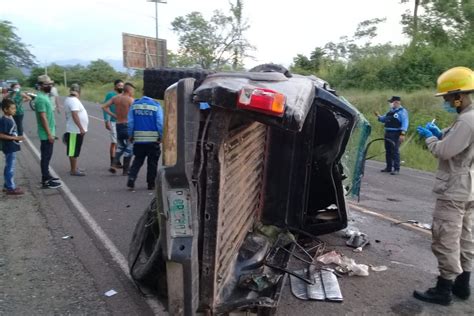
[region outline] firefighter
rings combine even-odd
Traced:
[[[471,69],[463,67],[456,67],[445,71],[437,80],[437,95],[444,98],[444,108],[448,111],[458,113],[457,118],[449,128],[441,130],[433,123],[427,123],[425,127],[420,126],[416,129],[420,135],[425,138],[428,149],[439,160],[435,183],[433,190],[436,196],[436,202],[433,215],[432,238],[432,250],[438,261],[439,275],[436,286],[424,292],[414,291],[414,297],[423,301],[444,305],[449,305],[452,301],[452,294],[461,299],[468,299],[470,295],[470,276],[472,269],[474,253],[474,245],[472,231],[474,212],[474,109],[470,95],[474,90],[474,74]]]
[[[398,175],[400,171],[400,155],[399,150],[400,144],[404,141],[409,123],[408,113],[405,108],[401,104],[401,98],[398,96],[393,96],[388,101],[390,105],[390,110],[385,115],[381,115],[377,112],[373,112],[378,117],[378,121],[384,123],[385,135],[384,134],[386,157],[386,168],[382,169],[381,172],[390,172],[391,175]]]

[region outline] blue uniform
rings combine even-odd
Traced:
[[[385,134],[384,136],[385,140],[386,162],[386,171],[392,171],[392,169],[397,172],[400,170],[400,155],[399,151],[400,143],[400,135],[408,130],[409,121],[408,114],[405,108],[401,106],[397,108],[391,108],[389,112],[382,116],[378,116],[378,120],[384,124]]]
[[[129,174],[127,186],[133,188],[139,171],[144,162],[145,158],[147,159],[147,181],[149,190],[154,188],[158,162],[161,152],[160,147],[160,143],[163,130],[163,113],[160,103],[151,98],[144,96],[133,103],[130,108],[128,115],[128,135],[133,138],[134,143],[133,147],[134,159]]]

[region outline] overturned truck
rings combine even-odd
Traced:
[[[347,209],[345,196],[358,195],[364,160],[364,150],[371,127],[362,115],[344,99],[331,90],[327,83],[318,78],[291,74],[286,69],[271,64],[257,67],[248,72],[236,73],[210,73],[172,69],[148,69],[144,75],[144,89],[146,95],[162,100],[165,115],[162,145],[162,166],[159,171],[156,196],[137,224],[129,252],[130,275],[140,284],[152,288],[166,300],[170,315],[193,315],[200,312],[210,315],[218,315],[236,311],[249,311],[268,316],[275,311],[286,276],[285,269],[292,249],[291,243],[284,244],[288,251],[274,253],[275,243],[282,241],[268,231],[290,232],[296,235],[315,236],[339,230],[347,226]]]

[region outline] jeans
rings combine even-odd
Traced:
[[[5,157],[4,178],[4,188],[8,190],[14,190],[16,187],[14,181],[14,176],[16,160],[16,152],[11,152],[13,153],[5,153]]]
[[[20,115],[16,114],[18,115],[14,115],[13,118],[15,122],[16,123],[18,136],[22,136],[23,134],[23,121],[24,115],[22,114]]]
[[[49,172],[49,164],[52,157],[53,151],[53,146],[54,144],[49,142],[49,140],[41,140],[40,153],[41,151],[41,163],[40,161],[42,177],[42,182],[45,182],[52,178],[52,177]]]
[[[399,150],[400,144],[400,140],[399,140],[401,133],[400,131],[385,131],[385,145],[387,170],[392,171],[393,166],[393,170],[400,171],[400,155]]]
[[[161,153],[160,147],[159,143],[138,143],[133,145],[133,151],[135,156],[131,167],[129,171],[129,180],[135,181],[137,177],[138,173],[144,162],[145,158],[147,159],[147,183],[150,185],[154,185],[157,174],[158,161]]]
[[[129,140],[128,131],[128,124],[124,123],[117,123],[116,125],[117,137],[117,148],[115,156],[115,160],[118,164],[122,155],[125,157],[131,157],[133,153],[132,150],[132,144]]]

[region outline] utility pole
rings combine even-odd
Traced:
[[[155,4],[155,13],[156,31],[156,66],[157,68],[160,63],[160,56],[161,58],[159,47],[160,47],[159,43],[158,30],[159,29],[158,24],[158,3],[162,3],[166,4],[167,2],[167,0],[147,0],[147,1],[156,3]]]

